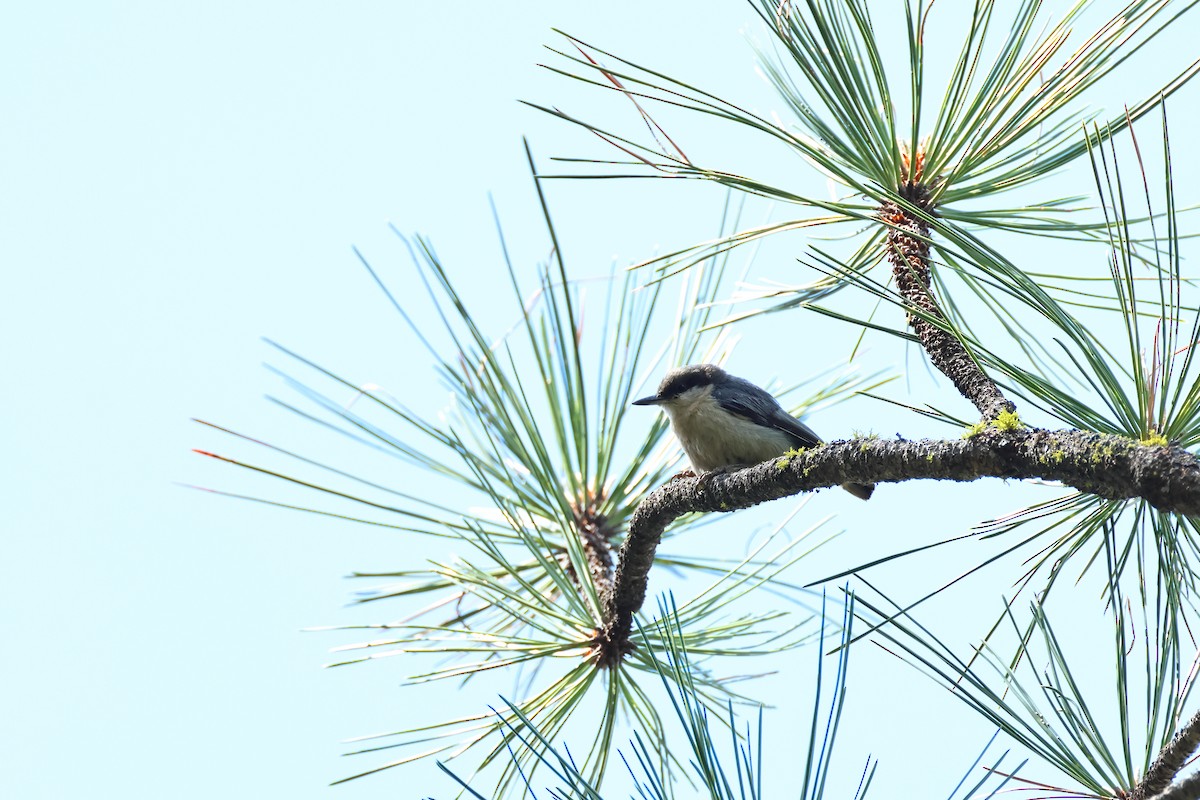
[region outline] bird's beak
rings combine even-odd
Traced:
[[[639,406],[652,405],[658,405],[663,403],[664,401],[657,396],[650,396],[633,401],[630,404]]]

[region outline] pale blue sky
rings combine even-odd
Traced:
[[[454,793],[430,763],[332,789],[325,784],[370,764],[339,758],[341,739],[438,718],[442,695],[400,688],[405,667],[395,663],[322,671],[334,639],[302,627],[388,618],[390,612],[344,608],[357,587],[341,579],[351,571],[417,566],[444,546],[206,495],[177,482],[245,492],[271,486],[191,454],[190,448],[221,449],[227,442],[188,420],[196,415],[287,446],[303,447],[308,431],[262,398],[285,390],[260,364],[279,361],[259,337],[268,336],[356,379],[403,387],[412,404],[433,411],[443,399],[424,353],[416,348],[352,254],[354,244],[408,297],[416,288],[402,248],[387,226],[429,234],[477,303],[486,305],[501,276],[487,193],[492,192],[514,249],[528,264],[546,252],[520,138],[528,136],[538,158],[600,152],[584,134],[516,102],[523,98],[583,113],[597,97],[538,68],[555,26],[765,111],[776,101],[756,73],[746,34],[762,39],[750,6],[731,0],[699,9],[695,3],[416,3],[392,2],[45,2],[9,8],[0,27],[0,258],[6,278],[0,309],[7,391],[0,437],[6,457],[5,555],[0,561],[0,630],[3,634],[0,796],[15,798],[405,797]],[[565,248],[593,274],[714,235],[722,197],[707,187],[623,182],[559,183],[549,189]],[[990,731],[973,717],[957,737],[926,716],[929,699],[938,697],[937,717],[960,709],[880,656],[863,654],[850,700],[855,740],[843,749],[852,774],[869,753],[884,757],[881,789],[950,791],[950,776],[931,781],[917,757],[933,750],[958,773]],[[972,521],[1019,506],[1018,494],[955,487],[943,519],[922,518],[915,510],[947,502],[944,487],[883,489],[868,508],[822,492],[814,504],[850,532],[825,561],[829,568],[962,532]],[[846,356],[829,324],[799,320],[795,358],[777,359],[769,324],[748,327],[738,364],[748,377],[797,380]],[[831,439],[860,427],[921,436],[924,423],[861,403],[813,421]],[[729,167],[773,163],[704,127],[688,145]],[[767,683],[766,695],[792,710],[768,719],[769,731],[791,730],[808,705],[801,681]],[[951,621],[972,602],[997,603],[1012,573],[978,585],[944,609]],[[1190,86],[1172,106],[1174,131],[1194,127],[1197,89]],[[1102,100],[1110,109],[1142,99],[1133,75]],[[1194,198],[1195,163],[1179,158],[1182,199]],[[507,306],[488,319],[499,332],[515,319]],[[878,364],[897,363],[903,351],[882,348]],[[921,567],[953,575],[961,561]],[[1071,191],[1089,192],[1087,172],[1079,172]],[[898,718],[930,727],[896,732]],[[795,160],[771,169],[801,176]],[[774,763],[781,779],[792,762]]]

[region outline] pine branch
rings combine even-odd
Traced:
[[[887,251],[898,290],[906,302],[926,316],[910,313],[907,320],[935,366],[951,380],[960,393],[975,405],[985,420],[997,419],[1002,412],[1012,412],[1015,407],[978,365],[958,338],[928,318],[946,320],[933,294],[929,262],[930,231],[926,221],[889,201],[880,207],[879,218],[889,225]],[[907,200],[927,211],[932,211],[928,189],[923,184],[909,182],[902,187]]]
[[[1146,774],[1130,794],[1130,800],[1195,800],[1200,797],[1200,775],[1193,775],[1171,787],[1171,782],[1200,745],[1200,712],[1197,712],[1191,719],[1172,739],[1157,757]]]
[[[1165,791],[1155,796],[1150,800],[1197,800],[1200,796],[1200,773],[1196,773],[1170,787]]]
[[[793,495],[850,482],[880,484],[922,479],[972,481],[986,477],[1051,480],[1110,499],[1142,498],[1157,510],[1200,517],[1200,458],[1181,447],[1144,444],[1128,438],[1076,430],[1003,429],[995,424],[968,438],[955,440],[860,439],[829,443],[731,473],[672,480],[649,495],[634,511],[621,552],[612,591],[605,595],[605,623],[593,640],[601,664],[613,665],[633,647],[629,639],[633,615],[644,602],[650,569],[661,534],[675,519],[692,512],[728,512]]]
[[[612,591],[613,577],[613,563],[611,540],[617,531],[604,514],[598,511],[598,501],[592,501],[585,508],[576,511],[575,525],[587,560],[589,570],[593,583],[602,596]],[[566,564],[567,571],[578,586],[579,580],[568,558]]]

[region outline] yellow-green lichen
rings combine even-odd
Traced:
[[[801,456],[806,452],[807,448],[803,447],[789,448],[775,463],[776,468],[781,471],[789,467],[792,459]]]
[[[1050,454],[1050,458],[1054,463],[1059,464],[1065,459],[1066,455],[1063,450],[1059,449]]]
[[[1165,447],[1169,445],[1169,442],[1166,437],[1159,433],[1155,433],[1141,440],[1141,444],[1145,446],[1152,446]]]
[[[962,436],[963,439],[969,439],[983,432],[988,426],[987,422],[982,421],[966,428]]]
[[[1002,411],[991,424],[999,430],[1009,431],[1018,429],[1023,426],[1016,411]]]
[[[993,420],[980,422],[968,427],[961,438],[970,439],[990,428],[1002,431],[1012,431],[1023,427],[1017,412],[1003,411]]]

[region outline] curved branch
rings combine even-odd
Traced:
[[[887,257],[892,266],[897,289],[908,305],[924,314],[909,313],[908,322],[935,366],[951,380],[960,393],[974,404],[985,420],[997,419],[1002,412],[1012,412],[1015,407],[979,366],[958,337],[930,320],[946,320],[933,294],[929,261],[930,247],[930,230],[926,222],[892,202],[884,202],[879,209],[879,218],[889,226]],[[928,189],[922,183],[908,183],[902,187],[902,192],[910,202],[923,209],[931,210]]]
[[[830,443],[732,473],[672,480],[647,496],[632,515],[611,591],[605,595],[604,625],[596,634],[595,645],[603,664],[615,664],[632,646],[629,641],[633,615],[644,602],[650,568],[662,533],[675,519],[692,512],[724,512],[747,508],[764,502],[848,482],[883,483],[922,479],[972,481],[986,477],[1021,479],[1034,478],[1057,481],[1085,492],[1112,499],[1142,498],[1158,510],[1200,517],[1200,458],[1176,446],[1145,445],[1124,437],[1073,430],[1054,431],[1026,428],[1006,430],[990,427],[970,438],[955,440],[905,440],[861,439]]]
[[[1171,782],[1200,745],[1200,712],[1197,712],[1185,726],[1178,731],[1172,739],[1163,749],[1150,767],[1146,774],[1130,794],[1130,800],[1147,800],[1147,798],[1200,798],[1200,785],[1195,774],[1171,788]]]

